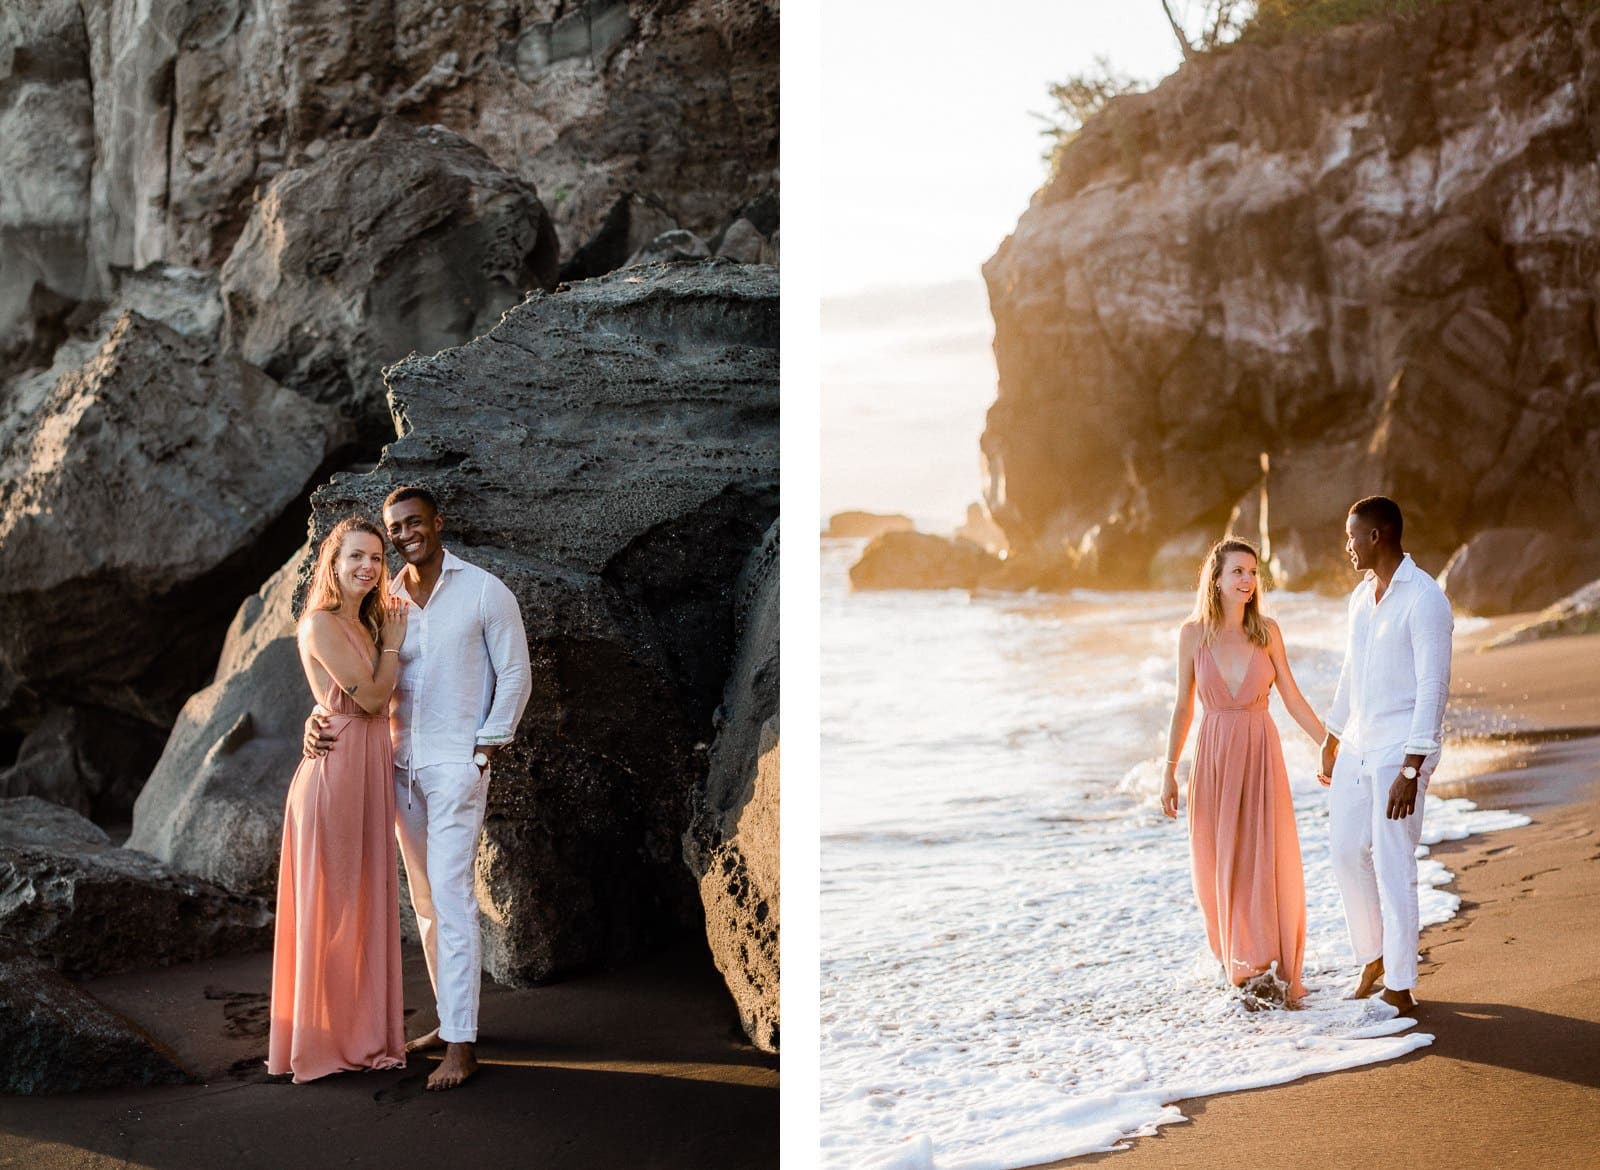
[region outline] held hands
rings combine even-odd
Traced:
[[[1331,786],[1331,779],[1339,749],[1339,740],[1329,733],[1322,741],[1320,763],[1317,781],[1325,787]]]

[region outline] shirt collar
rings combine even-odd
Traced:
[[[461,569],[465,564],[446,547],[443,551],[440,577],[441,581],[445,574]],[[390,580],[389,591],[391,595],[398,595],[404,588],[403,579],[405,568],[403,568]]]
[[[1418,571],[1409,553],[1404,553],[1400,562],[1390,580],[1391,589],[1397,583],[1409,582]],[[1368,569],[1364,574],[1363,583],[1375,590],[1378,578],[1375,570]]]

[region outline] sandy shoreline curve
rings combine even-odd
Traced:
[[[1343,1167],[1399,1165],[1411,1170],[1556,1170],[1600,1166],[1593,1128],[1600,1115],[1600,839],[1593,830],[1600,813],[1600,635],[1559,638],[1479,652],[1483,644],[1527,615],[1493,620],[1456,639],[1446,751],[1471,749],[1472,771],[1440,776],[1433,793],[1527,814],[1531,825],[1431,847],[1431,854],[1452,871],[1461,906],[1456,918],[1422,932],[1418,1027],[1436,1036],[1433,1044],[1400,1059],[1256,1090],[1178,1101],[1188,1121],[1132,1141],[1129,1149],[1051,1162],[1049,1168],[1107,1164],[1119,1170],[1212,1170],[1220,1166]]]

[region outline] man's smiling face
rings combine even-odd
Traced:
[[[410,498],[394,502],[384,509],[384,521],[390,540],[405,562],[412,565],[427,564],[440,555],[442,549],[441,536],[444,519],[422,499]]]

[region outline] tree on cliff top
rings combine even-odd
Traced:
[[[1061,149],[1075,137],[1087,120],[1100,110],[1114,97],[1147,89],[1147,84],[1115,70],[1106,56],[1095,56],[1092,68],[1050,86],[1048,92],[1053,107],[1045,113],[1032,112],[1032,116],[1045,123],[1040,133],[1049,140],[1043,155],[1045,160],[1052,163]]]
[[[1171,0],[1161,0],[1161,6],[1186,61],[1237,38],[1246,25],[1255,8],[1261,6],[1244,0],[1201,0],[1198,15],[1191,12],[1195,5],[1185,2],[1180,13],[1175,13]]]

